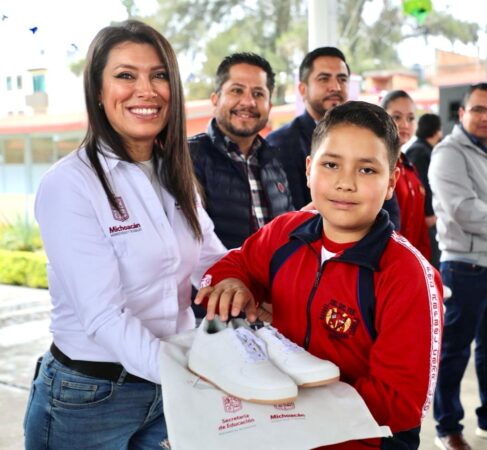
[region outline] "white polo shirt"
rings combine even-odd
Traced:
[[[159,339],[195,327],[194,315],[191,309],[191,282],[198,286],[200,278],[207,268],[225,254],[226,250],[214,233],[213,224],[200,203],[197,207],[203,234],[203,242],[196,241],[174,198],[162,187],[163,209],[150,181],[138,165],[117,160],[112,153],[100,158],[107,177],[122,208],[122,214],[112,210],[102,186],[88,160],[85,149],[70,154],[51,167],[42,180],[36,196],[35,212],[48,258],[48,278],[53,307],[51,318],[51,329],[55,343],[71,359],[120,363],[133,374],[160,384],[159,351]]]

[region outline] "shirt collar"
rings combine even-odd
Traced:
[[[480,139],[479,139],[475,136],[467,131],[463,126],[463,124],[459,123],[460,128],[467,137],[472,143],[478,147],[483,151],[487,153],[487,146],[482,143]]]
[[[210,123],[210,127],[212,128],[213,133],[217,135],[221,140],[223,144],[226,151],[241,154],[238,144],[234,142],[220,130],[214,117]],[[249,154],[251,156],[257,153],[257,152],[262,145],[262,139],[260,135],[257,135],[252,144]]]
[[[381,210],[378,215],[370,231],[360,240],[344,250],[337,258],[342,261],[351,263],[370,268],[375,271],[379,270],[379,262],[393,232],[393,226],[389,219],[389,215],[385,210]],[[288,236],[292,239],[298,239],[309,244],[318,240],[322,241],[323,229],[323,220],[320,214],[316,214],[293,230]]]
[[[109,172],[122,161],[112,150],[104,141],[100,140],[98,143],[99,151],[98,151],[100,163],[105,173]]]

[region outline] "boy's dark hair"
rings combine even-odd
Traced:
[[[299,80],[304,83],[307,83],[315,60],[320,57],[335,57],[341,59],[345,63],[347,70],[349,76],[350,74],[350,69],[346,60],[345,56],[342,51],[335,47],[319,47],[306,54],[300,65],[299,70]]]
[[[401,98],[405,98],[410,100],[413,101],[411,97],[408,93],[403,90],[394,90],[389,92],[381,99],[380,105],[383,109],[387,110],[388,107],[390,103],[396,100]]]
[[[239,53],[235,53],[225,57],[219,65],[216,74],[214,91],[218,94],[221,90],[223,85],[229,78],[229,74],[231,67],[237,64],[246,64],[255,66],[260,68],[266,72],[267,78],[266,84],[271,96],[275,85],[275,75],[269,62],[261,56],[257,54],[249,52],[243,52]]]
[[[391,117],[387,114],[383,108],[367,102],[359,101],[349,101],[341,105],[336,106],[327,111],[323,118],[319,121],[312,136],[311,153],[313,155],[330,131],[341,125],[352,125],[370,130],[378,137],[383,140],[387,150],[390,169],[392,171],[396,165],[400,150],[400,143],[396,125]]]
[[[441,128],[441,120],[439,116],[435,114],[427,113],[421,116],[418,121],[418,126],[416,132],[416,136],[421,139],[425,140],[435,135]]]
[[[476,90],[478,90],[487,91],[487,84],[486,82],[483,82],[475,84],[469,86],[465,94],[464,95],[462,102],[462,106],[464,109],[469,100],[472,93]]]

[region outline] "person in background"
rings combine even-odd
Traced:
[[[311,150],[312,135],[317,123],[328,110],[347,101],[349,84],[350,70],[343,52],[335,47],[319,47],[306,54],[299,67],[299,92],[302,97],[305,107],[304,113],[297,117],[289,123],[270,133],[267,137],[268,142],[278,148],[278,157],[287,175],[295,208],[298,210],[303,208],[312,209],[310,191],[307,185],[305,161]],[[397,231],[400,227],[399,208],[395,195],[384,203],[384,205]]]
[[[327,110],[348,100],[348,89],[350,70],[342,51],[334,47],[319,47],[308,53],[304,58],[299,67],[299,82],[298,89],[304,103],[305,112],[280,128],[271,132],[267,137],[268,142],[279,149],[278,157],[287,175],[295,209],[299,210],[311,201],[309,189],[306,182],[305,169],[306,157],[310,155],[312,135],[318,121],[323,117]]]
[[[255,320],[258,305],[264,298],[273,304],[273,325],[284,335],[316,356],[334,362],[340,369],[341,380],[353,386],[362,397],[376,421],[381,425],[389,425],[394,439],[350,441],[322,448],[342,450],[379,449],[418,449],[421,421],[431,405],[437,376],[442,327],[442,292],[439,274],[403,237],[395,233],[388,216],[382,209],[383,202],[392,195],[399,171],[396,164],[400,149],[396,125],[383,109],[371,103],[350,101],[329,110],[318,124],[313,135],[311,155],[307,159],[307,175],[315,211],[300,211],[282,215],[247,239],[241,248],[230,252],[207,271],[196,299],[198,303],[207,301],[207,320],[211,320],[218,310],[223,321],[244,311],[250,321]],[[362,283],[369,286],[366,294],[363,290]]]
[[[400,233],[410,241],[423,255],[426,259],[431,260],[431,250],[425,213],[425,201],[426,191],[413,164],[408,159],[405,154],[401,152],[398,162],[400,174],[395,190],[400,212]],[[401,146],[407,143],[414,134],[416,123],[416,109],[413,99],[403,90],[394,90],[386,94],[381,101],[381,105],[392,118],[397,126]]]
[[[168,41],[153,28],[141,22],[131,20],[100,30],[89,47],[84,74],[84,86],[88,120],[88,130],[81,147],[54,165],[43,177],[36,196],[35,211],[48,259],[49,288],[52,302],[51,327],[53,343],[45,355],[32,387],[25,417],[25,446],[26,450],[70,448],[112,449],[153,449],[170,448],[164,416],[159,363],[160,339],[193,328],[196,322],[190,304],[191,287],[208,267],[227,251],[213,232],[213,226],[197,195],[191,160],[186,141],[184,99],[176,56]]]
[[[425,216],[429,237],[431,249],[431,263],[437,268],[439,268],[439,260],[440,254],[436,237],[436,217],[433,210],[432,203],[432,195],[428,177],[428,171],[433,149],[440,141],[442,137],[441,120],[437,114],[426,113],[419,118],[416,133],[417,140],[406,149],[406,155],[413,164],[417,170],[422,183],[426,191],[425,200]]]
[[[437,422],[437,437],[434,443],[443,450],[471,450],[462,433],[464,412],[460,398],[460,385],[470,357],[472,340],[475,340],[475,364],[480,396],[480,405],[476,410],[478,425],[476,435],[487,440],[487,83],[479,83],[468,88],[459,111],[460,124],[455,125],[451,134],[438,144],[432,154],[428,175],[433,195],[433,206],[437,219],[438,239],[441,252],[440,269],[443,283],[453,291],[451,297],[445,300],[445,328],[437,389],[435,393],[434,417]]]
[[[214,106],[214,117],[209,124],[207,133],[202,133],[188,139],[195,172],[204,193],[204,203],[209,215],[215,224],[215,232],[227,248],[239,247],[248,236],[280,214],[294,210],[286,176],[276,156],[276,149],[272,147],[258,134],[268,122],[275,77],[269,62],[255,53],[237,53],[225,57],[216,70],[215,90],[211,96],[211,100]]]

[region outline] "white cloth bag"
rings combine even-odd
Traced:
[[[247,402],[230,396],[199,378],[187,369],[187,355],[195,335],[195,329],[161,341],[160,360],[164,411],[171,450],[246,450],[250,448],[258,450],[307,450],[324,445],[359,439],[391,436],[390,428],[378,426],[359,394],[350,385],[340,382],[321,387],[299,389],[299,396],[294,402],[278,405],[264,405]]]

